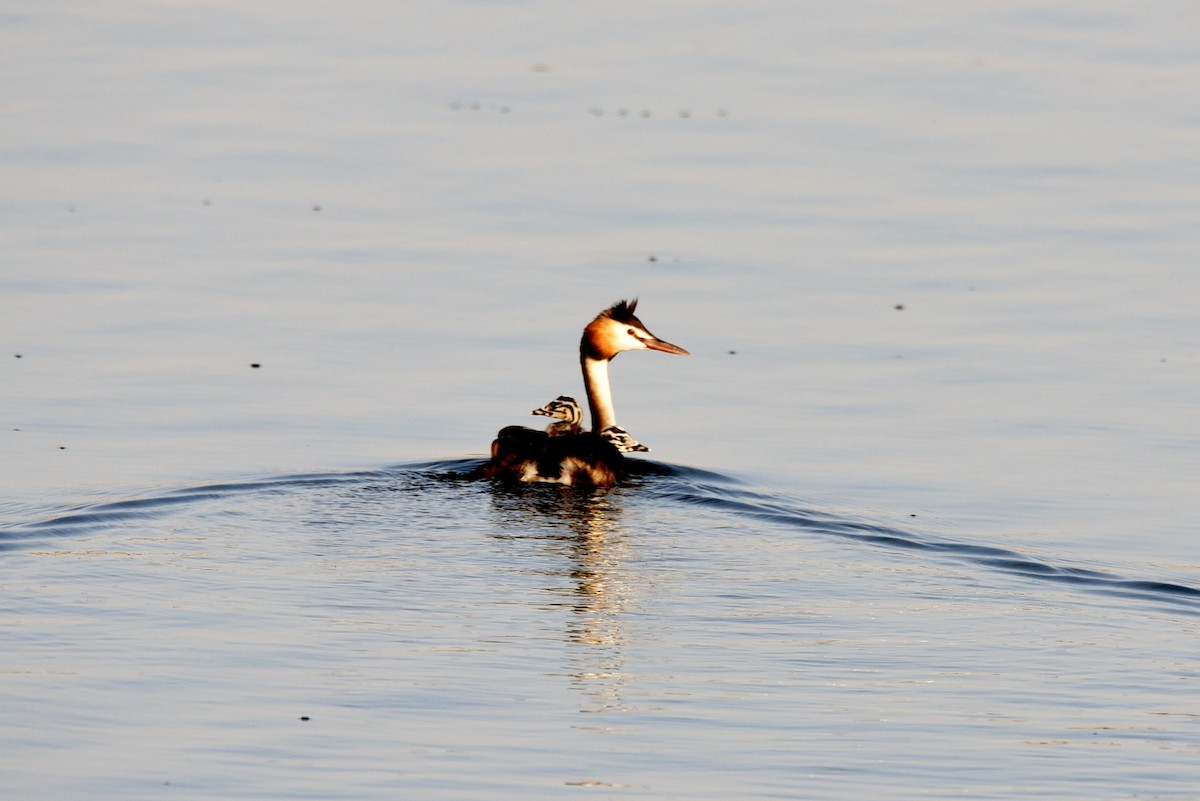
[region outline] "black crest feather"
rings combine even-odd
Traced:
[[[621,323],[641,325],[634,314],[639,300],[635,298],[631,300],[621,300],[600,314],[602,316],[607,317]]]

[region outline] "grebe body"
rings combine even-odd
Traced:
[[[544,431],[521,426],[509,426],[501,429],[491,447],[491,457],[482,470],[485,476],[508,481],[561,483],[567,485],[612,486],[624,473],[624,453],[650,450],[616,424],[607,364],[619,353],[631,350],[652,350],[687,356],[687,350],[653,336],[635,314],[637,299],[617,303],[600,313],[584,330],[580,343],[580,362],[591,415],[591,431],[581,430],[582,411],[573,398],[562,396],[532,413],[557,419]]]

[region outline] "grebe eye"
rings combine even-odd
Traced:
[[[637,333],[636,332],[633,328],[630,328],[626,330],[628,334],[636,338],[638,337]]]

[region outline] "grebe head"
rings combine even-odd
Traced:
[[[599,435],[609,442],[621,453],[638,452],[650,452],[649,448],[636,440],[624,429],[618,426],[613,425],[604,428]]]
[[[638,302],[636,298],[631,301],[623,300],[602,312],[585,328],[581,343],[581,352],[587,357],[607,361],[624,351],[647,349],[678,355],[689,355],[687,350],[660,339],[649,332],[645,325],[634,314]]]
[[[531,414],[551,417],[573,425],[579,425],[582,420],[582,409],[573,397],[566,396],[560,396],[541,408],[533,410]]]

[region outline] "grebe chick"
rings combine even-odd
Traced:
[[[650,448],[635,440],[625,429],[615,425],[606,427],[599,435],[607,440],[619,451],[623,453],[632,452],[649,452]]]
[[[482,469],[486,477],[519,482],[549,482],[573,485],[611,486],[625,473],[623,452],[648,451],[616,424],[607,365],[620,352],[632,350],[652,350],[686,356],[688,351],[654,336],[634,314],[638,301],[634,300],[618,302],[595,317],[584,330],[579,346],[581,367],[591,415],[591,431],[550,433],[520,426],[509,426],[501,429],[491,447],[491,458]],[[559,408],[552,409],[564,396],[533,413],[558,417]]]
[[[568,396],[560,396],[544,406],[531,412],[532,414],[556,418],[557,422],[552,423],[545,429],[548,436],[559,436],[581,432],[582,409],[576,400]],[[599,432],[600,436],[610,442],[620,452],[649,452],[649,448],[637,441],[624,429],[613,424]]]
[[[532,415],[540,415],[555,418],[556,422],[550,423],[546,429],[546,433],[551,436],[560,436],[568,434],[582,433],[582,409],[574,398],[567,396],[560,396],[541,408],[532,411]]]

